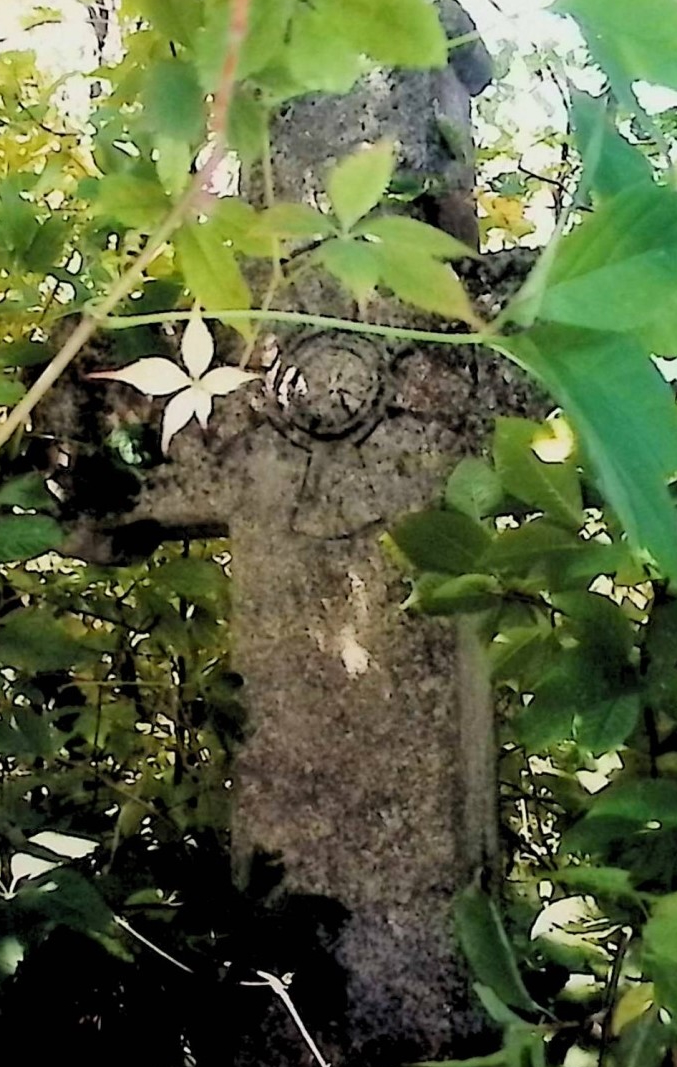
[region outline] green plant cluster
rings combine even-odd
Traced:
[[[498,419],[491,459],[464,458],[448,479],[441,506],[405,517],[386,540],[391,552],[403,554],[417,570],[407,608],[434,615],[471,614],[487,650],[500,708],[500,789],[507,877],[503,919],[490,895],[471,887],[458,900],[455,916],[457,935],[474,971],[477,992],[490,1018],[506,1032],[501,1051],[465,1063],[520,1067],[567,1063],[660,1066],[675,1045],[677,1006],[677,688],[677,599],[665,581],[632,552],[617,519],[582,468],[572,440],[560,418],[540,424],[524,419]]]

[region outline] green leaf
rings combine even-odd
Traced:
[[[24,263],[29,270],[41,273],[47,273],[51,268],[55,267],[62,254],[65,242],[71,231],[71,224],[62,217],[55,216],[49,218],[40,225],[24,255]]]
[[[667,575],[677,576],[677,521],[666,483],[677,472],[677,414],[672,393],[639,345],[631,339],[556,328],[537,328],[521,335],[502,339],[501,346],[515,355],[519,363],[543,382],[567,412],[598,477],[602,493],[619,518],[634,547],[649,551]]]
[[[184,0],[135,0],[135,6],[145,18],[149,20],[158,31],[169,39],[187,46],[191,45],[194,36],[202,20],[202,0],[191,0],[190,5]],[[227,23],[224,16],[222,24],[223,37]]]
[[[30,559],[59,547],[63,540],[63,534],[58,523],[49,516],[37,515],[2,515],[0,519],[0,562],[10,562]]]
[[[640,699],[638,694],[629,693],[616,695],[600,705],[587,708],[574,717],[574,731],[577,742],[582,747],[587,749],[595,756],[600,756],[609,751],[619,748],[630,736],[636,727],[639,720],[640,710]]]
[[[451,267],[423,253],[417,253],[407,247],[401,248],[394,244],[383,244],[378,247],[381,263],[381,282],[401,300],[424,310],[453,319],[473,323],[475,318],[470,301],[460,280]]]
[[[89,661],[94,653],[82,642],[74,638],[68,631],[63,622],[54,618],[47,609],[33,608],[21,608],[0,619],[0,663],[30,672],[63,670]]]
[[[375,289],[379,279],[380,269],[380,261],[377,251],[367,243],[341,238],[325,242],[317,252],[317,257],[327,271],[335,277],[355,298],[361,304]]]
[[[677,71],[674,60],[677,49],[677,9],[672,2],[664,0],[642,0],[641,5],[632,0],[617,0],[611,5],[605,0],[558,0],[551,10],[572,15],[580,25],[592,54],[604,71],[621,91],[640,79],[677,90]]]
[[[171,197],[176,197],[182,192],[190,178],[190,167],[194,153],[186,142],[162,135],[158,135],[155,139],[155,150],[157,157],[155,161],[158,177],[164,191]]]
[[[522,524],[519,528],[502,530],[497,536],[485,560],[485,567],[494,573],[513,578],[528,579],[553,592],[581,585],[583,580],[590,580],[602,574],[614,574],[628,559],[624,546],[607,546],[585,541],[579,537],[573,528],[567,529],[552,524],[544,518],[537,518]]]
[[[0,215],[2,219],[2,226],[0,230],[0,246],[22,257],[39,231],[39,224],[35,216],[36,206],[22,195],[25,191],[18,175],[11,175],[0,182]]]
[[[677,967],[674,963],[677,959],[677,893],[672,893],[658,900],[653,909],[651,917],[644,928],[643,936],[644,960],[647,975],[654,983],[657,999],[662,1006],[668,1009],[673,1016],[677,1013]]]
[[[677,340],[677,304],[671,306],[669,301],[677,283],[677,192],[645,181],[606,201],[558,244],[544,290],[530,299],[519,293],[504,317],[527,324],[536,316],[542,320],[610,332],[636,331],[659,325],[663,336],[668,328]]]
[[[629,186],[643,182],[651,182],[653,178],[651,165],[638,149],[629,143],[618,131],[613,119],[608,96],[594,97],[571,88],[572,102],[571,114],[577,147],[583,161],[585,172],[584,182],[603,197],[612,197]],[[590,148],[601,127],[601,144],[595,160],[590,160]]]
[[[23,909],[29,910],[52,927],[62,925],[81,932],[90,934],[95,931],[108,929],[113,921],[113,914],[94,885],[80,873],[68,867],[60,867],[39,878],[31,880],[20,891],[20,904]]]
[[[154,584],[171,592],[192,603],[208,603],[216,601],[223,602],[228,601],[229,585],[222,568],[212,561],[193,558],[178,558],[170,561],[153,570],[151,576]]]
[[[0,376],[0,406],[13,406],[26,394],[26,388],[22,382],[5,376]]]
[[[412,514],[401,520],[392,533],[393,540],[414,566],[422,570],[455,575],[475,573],[491,542],[490,534],[478,523],[460,512],[440,511],[425,511]]]
[[[539,459],[531,446],[534,438],[541,428],[539,423],[520,418],[499,417],[496,421],[493,448],[495,469],[505,490],[513,496],[536,509],[546,512],[550,518],[566,526],[577,529],[581,527],[584,519],[580,483],[575,463],[571,459],[560,463],[546,463]]]
[[[497,909],[491,897],[472,885],[457,895],[454,908],[454,927],[455,933],[474,974],[481,983],[491,989],[502,1002],[510,1007],[527,1012],[541,1013],[542,1009],[531,999],[524,985],[518,969],[514,953]]]
[[[432,226],[404,216],[384,216],[363,221],[353,231],[354,235],[370,236],[389,244],[393,243],[401,248],[444,260],[471,257],[478,258],[478,254],[457,239]]]
[[[21,367],[37,365],[48,361],[53,354],[46,344],[25,340],[0,345],[0,367]]]
[[[652,835],[656,839],[659,834],[677,829],[677,782],[669,780],[645,779],[636,779],[620,782],[607,789],[596,799],[588,813],[564,834],[562,848],[569,852],[580,851],[594,853],[605,850],[611,841],[625,841],[633,834],[639,835],[650,844]]]
[[[305,237],[313,239],[333,235],[336,231],[335,225],[328,216],[303,203],[287,203],[279,202],[259,214],[256,229],[263,234],[276,236],[284,238]]]
[[[504,498],[500,478],[494,469],[485,461],[476,457],[464,457],[456,467],[446,483],[445,492],[445,505],[450,509],[462,512],[475,520],[479,520],[493,514]]]
[[[0,505],[43,510],[55,506],[55,499],[47,490],[43,476],[38,473],[27,473],[4,482],[0,487]]]
[[[423,0],[397,0],[396,5],[390,0],[333,0],[324,4],[327,35],[337,34],[350,42],[358,53],[366,53],[380,65],[418,68],[445,67],[447,63],[447,39],[434,6]]]
[[[444,575],[424,574],[416,583],[412,593],[405,606],[416,606],[428,614],[441,616],[482,611],[495,606],[501,602],[497,599],[502,595],[502,588],[492,575],[469,573],[450,578]]]
[[[644,1013],[641,1017],[624,1027],[619,1039],[614,1046],[613,1050],[615,1062],[624,1067],[662,1067],[671,1038],[669,1027],[662,1024],[658,1016],[657,1010],[653,1009]]]
[[[230,112],[228,131],[229,146],[236,152],[245,169],[261,159],[265,149],[270,115],[270,104],[263,99],[255,95],[247,85],[240,85],[236,89]]]
[[[583,894],[591,894],[596,896],[609,897],[615,900],[636,900],[637,894],[632,884],[629,872],[621,868],[592,865],[581,865],[562,868],[552,873],[551,877],[554,882],[563,883],[568,887]]]
[[[130,174],[112,174],[92,183],[91,190],[93,196],[92,207],[94,214],[114,219],[124,225],[137,228],[144,233],[150,233],[164,217],[167,213],[170,203],[159,183],[135,177]]]
[[[292,24],[289,43],[286,53],[286,60],[292,77],[307,91],[345,94],[350,90],[364,69],[365,65],[358,51],[342,37],[327,32],[327,5],[321,3],[316,6],[298,6]]]
[[[327,189],[333,209],[345,233],[349,231],[355,223],[377,205],[385,193],[395,165],[394,145],[388,141],[382,141],[377,144],[360,150],[345,158],[332,168],[328,176]]]
[[[187,285],[196,300],[207,310],[251,307],[251,293],[238,265],[232,249],[225,245],[218,227],[208,221],[203,224],[187,224],[175,235],[174,240],[180,267]]]
[[[146,82],[141,95],[144,111],[144,125],[158,136],[192,145],[202,136],[204,125],[204,97],[193,66],[178,59],[170,59],[154,63],[148,72]]]
[[[249,20],[248,34],[243,46],[238,67],[238,77],[243,80],[266,67],[283,46],[286,37],[289,20],[294,8],[293,0],[253,0]]]
[[[510,1009],[494,992],[491,988],[476,981],[473,987],[489,1016],[503,1027],[514,1025],[524,1025],[523,1020]]]
[[[290,14],[293,9],[292,0],[253,0],[249,14],[247,35],[241,50],[238,66],[238,80],[242,81],[263,70],[282,50],[285,42]],[[228,45],[228,29],[230,14],[227,0],[211,0],[205,20],[195,36],[194,54],[200,82],[205,92],[214,93],[218,86]]]
[[[231,243],[234,249],[248,256],[270,258],[274,253],[274,245],[271,237],[260,232],[258,226],[259,215],[252,205],[235,197],[222,197],[212,209],[208,224],[220,235],[221,241]]]

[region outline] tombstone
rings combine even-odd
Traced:
[[[233,558],[233,667],[244,677],[252,733],[238,760],[233,837],[234,864],[244,887],[257,855],[279,856],[282,879],[275,910],[278,952],[259,937],[249,959],[251,980],[256,969],[296,972],[289,993],[325,1058],[335,1064],[382,1067],[463,1054],[481,1028],[463,964],[452,945],[451,896],[494,860],[497,836],[495,754],[490,693],[472,624],[412,618],[398,608],[407,590],[379,540],[400,514],[428,505],[456,459],[478,448],[496,410],[514,410],[530,402],[509,369],[488,358],[478,367],[470,350],[396,343],[345,333],[271,327],[262,333],[253,359],[264,375],[263,385],[220,399],[206,439],[194,425],[173,440],[170,461],[153,471],[129,520],[152,518],[171,525],[228,524]],[[443,72],[371,75],[347,97],[300,100],[286,110],[273,129],[275,188],[278,199],[315,200],[330,163],[362,144],[388,135],[399,143],[399,165],[428,189],[414,209],[469,242],[476,240],[470,101],[488,82],[487,56],[477,42],[452,52],[453,63]],[[224,1030],[236,1033],[231,1056],[237,1067],[310,1064],[313,1057],[283,1003],[268,988],[244,989],[239,1006],[256,997],[258,1020],[255,1030],[224,1002]],[[354,319],[353,303],[324,278],[298,282],[280,307]],[[431,326],[430,319],[381,297],[370,306],[369,319],[390,325]],[[473,27],[454,0],[442,2],[451,37]],[[490,302],[491,290],[475,267],[467,267],[471,285]],[[232,331],[219,332],[219,355],[232,363]],[[108,386],[107,398],[125,387]]]

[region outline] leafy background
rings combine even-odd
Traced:
[[[531,1067],[549,1064],[661,1067],[674,1061],[677,970],[675,627],[677,425],[672,390],[658,371],[675,353],[677,219],[673,166],[674,108],[644,108],[636,80],[676,90],[677,15],[672,0],[557,0],[552,10],[575,21],[585,40],[564,54],[546,46],[503,47],[501,59],[557,86],[568,120],[564,131],[545,124],[536,136],[545,170],[524,165],[518,133],[510,128],[483,143],[480,207],[488,245],[549,242],[526,284],[496,322],[482,321],[450,264],[467,253],[446,234],[388,213],[397,153],[386,142],[342,160],[326,178],[330,212],[276,202],[269,187],[264,211],[234,197],[222,199],[204,223],[186,213],[146,271],[141,298],[121,302],[119,359],[128,363],[148,355],[147,313],[168,322],[195,303],[238,328],[245,362],[258,326],[252,309],[269,311],[292,266],[331,273],[355,299],[357,329],[376,287],[440,317],[437,340],[451,341],[448,321],[533,374],[565,412],[543,423],[501,418],[484,456],[464,459],[426,512],[405,517],[383,541],[410,583],[407,610],[438,615],[472,614],[488,647],[500,710],[505,876],[500,900],[473,886],[457,902],[457,927],[497,1051],[465,1063]],[[173,1017],[141,1043],[165,1062],[210,1062],[199,997],[222,996],[228,961],[244,929],[256,940],[258,903],[275,881],[270,871],[236,893],[228,869],[228,795],[232,757],[247,732],[228,660],[228,545],[167,540],[144,558],[106,567],[55,554],[66,538],[58,489],[59,449],[37,432],[14,435],[2,456],[0,496],[0,883],[0,1006],[7,1047],[20,1049],[38,1001],[83,1056],[105,1043],[119,1056],[138,1024],[138,999]],[[28,25],[0,54],[0,318],[0,402],[9,410],[24,398],[62,317],[106,296],[189,187],[191,166],[205,149],[206,95],[218,89],[227,1],[124,0],[122,48],[104,53],[92,75],[63,80],[36,62],[30,37],[60,21],[60,12],[41,6],[21,13]],[[239,69],[228,140],[243,167],[268,163],[267,122],[275,108],[305,91],[344,92],[371,66],[441,67],[448,45],[432,9],[420,0],[303,4],[256,0]],[[130,420],[115,427],[103,449],[109,468],[123,478],[158,460],[157,427]],[[516,101],[509,77],[478,106],[493,127]],[[246,266],[251,259],[271,262],[268,290],[251,291]],[[594,76],[573,78],[588,48]],[[60,988],[66,958],[77,978]],[[547,202],[552,216],[542,224],[537,206]],[[198,977],[187,993],[184,967]]]

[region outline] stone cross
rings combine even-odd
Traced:
[[[193,426],[174,439],[170,462],[153,471],[131,520],[152,518],[171,524],[228,523],[233,553],[233,667],[243,675],[252,733],[238,760],[232,854],[245,894],[257,892],[250,878],[262,855],[279,858],[280,886],[268,909],[270,938],[243,933],[250,979],[257,970],[294,973],[291,998],[326,1060],[365,1067],[387,1067],[464,1052],[464,1041],[479,1028],[462,963],[452,947],[451,896],[494,856],[496,833],[494,746],[489,688],[471,625],[411,618],[398,608],[407,590],[378,539],[401,514],[430,504],[455,459],[476,447],[497,406],[510,406],[512,387],[501,370],[489,369],[480,383],[466,351],[382,340],[336,331],[271,328],[262,334],[256,354],[264,385],[219,400],[207,439]],[[472,244],[476,236],[470,99],[488,83],[487,56],[477,42],[455,50],[445,71],[396,75],[376,72],[345,97],[300,100],[277,120],[273,134],[276,197],[316,201],[329,165],[363,143],[390,136],[398,145],[400,170],[421,185],[416,211]],[[313,1055],[283,1003],[269,988],[243,989],[236,1009],[224,1002],[224,1022],[236,1065],[290,1067],[313,1062]],[[326,278],[297,283],[283,307],[354,319],[354,306]],[[396,302],[378,298],[368,317],[389,325],[431,325]],[[474,28],[455,0],[440,0],[450,37]],[[230,332],[224,332],[220,355],[232,362]]]
[[[339,331],[269,329],[256,354],[266,380],[261,392],[226,399],[208,441],[183,434],[172,447],[172,463],[160,472],[137,512],[162,519],[227,517],[233,553],[234,666],[243,676],[253,732],[238,761],[233,846],[236,865],[244,884],[255,853],[279,856],[282,876],[280,924],[288,914],[287,956],[270,946],[250,966],[296,972],[290,993],[326,1057],[336,1063],[395,1066],[456,1051],[476,1025],[461,964],[453,957],[450,898],[494,852],[496,822],[492,718],[488,687],[470,626],[411,619],[399,610],[405,586],[379,545],[379,537],[400,514],[429,504],[455,457],[477,444],[477,409],[473,377],[457,351],[393,344]],[[304,99],[288,109],[273,130],[276,197],[314,202],[329,164],[361,144],[389,136],[398,143],[400,170],[420,181],[446,229],[476,242],[470,97],[487,83],[486,54],[471,44],[446,71],[398,76],[377,72],[345,98]],[[266,989],[257,1025],[244,1024],[236,1064],[310,1064],[312,1057],[284,1006]],[[353,304],[325,279],[296,285],[286,307],[354,319]],[[381,299],[369,309],[382,323],[412,325],[412,311]],[[452,36],[473,28],[456,3],[444,5]],[[324,918],[298,925],[299,904]],[[456,130],[454,155],[440,130],[444,123]]]

